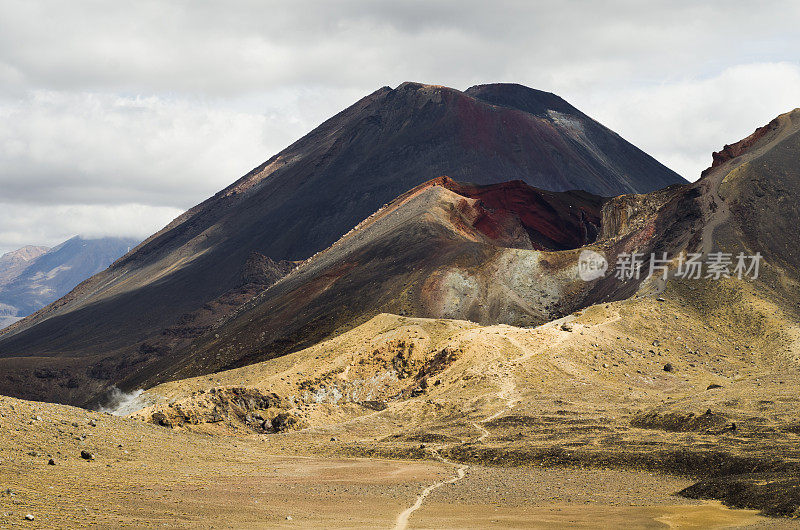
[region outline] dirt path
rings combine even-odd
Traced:
[[[711,196],[714,209],[709,222],[703,227],[702,234],[702,246],[703,254],[707,256],[712,252],[714,243],[713,238],[714,230],[730,218],[730,209],[728,205],[720,195],[719,190],[720,181],[726,174],[722,172],[718,172],[718,174],[713,176],[708,185]],[[712,208],[710,204],[708,208]]]
[[[467,470],[469,466],[452,462],[442,457],[435,448],[430,451],[436,459],[444,463],[457,466],[456,475],[450,479],[438,482],[427,487],[419,494],[413,505],[402,512],[397,518],[395,526],[395,530],[405,530],[408,525],[408,521],[411,515],[416,511],[421,508],[426,497],[435,490],[447,484],[453,484],[465,478]]]
[[[509,366],[494,372],[495,376],[501,379],[501,387],[496,394],[499,399],[505,402],[505,406],[498,411],[472,424],[481,434],[476,441],[481,443],[492,433],[481,424],[493,421],[513,408],[517,400],[514,396],[516,389],[516,382]],[[414,504],[399,515],[395,526],[395,530],[403,530],[407,527],[410,516],[422,507],[425,499],[431,492],[447,484],[453,484],[465,478],[469,466],[457,464],[442,457],[438,451],[438,447],[430,450],[433,456],[442,462],[456,466],[456,476],[444,481],[438,482],[424,489],[417,498]],[[524,353],[525,349],[514,337],[506,337],[510,342]],[[530,351],[514,361],[516,362],[529,358],[536,352]]]

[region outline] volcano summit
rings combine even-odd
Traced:
[[[422,183],[446,175],[459,182],[487,185],[515,180],[548,191],[582,190],[601,196],[647,192],[686,181],[556,95],[513,84],[480,85],[463,92],[440,86],[404,83],[395,89],[381,88],[335,116],[222,191],[185,213],[104,271],[85,282],[68,295],[8,329],[0,337],[0,362],[7,377],[0,378],[0,393],[77,404],[90,402],[112,385],[156,362],[167,379],[171,373],[173,347],[164,347],[164,342],[187,342],[208,332],[268,285],[243,281],[243,272],[254,252],[267,258],[280,269],[323,250],[386,203]],[[572,220],[580,231],[574,234],[554,234],[545,229],[532,232],[539,240],[529,242],[539,248],[564,248],[585,240],[600,199],[591,199],[594,205]],[[276,352],[290,351],[304,342],[300,338],[284,337]],[[37,379],[35,373],[48,373],[53,378]]]

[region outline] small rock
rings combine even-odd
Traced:
[[[32,521],[36,518],[31,514],[26,514],[24,518],[29,521]]]
[[[674,370],[674,368],[672,364],[670,363],[666,363],[663,368],[664,371],[667,372],[673,372]]]
[[[563,331],[572,332],[574,328],[573,324],[569,322],[564,322],[563,324],[562,322],[561,328]]]
[[[722,388],[722,385],[711,383],[713,384],[708,385],[707,390]]]
[[[92,419],[87,423],[92,427],[96,427],[97,425],[96,421],[93,419]]]
[[[664,302],[666,301],[665,298],[661,297],[658,297],[656,300],[659,302]]]
[[[602,367],[604,368],[608,368],[610,366],[606,363],[603,363]]]
[[[293,519],[293,517],[291,516],[286,516],[285,520],[286,519],[288,521],[294,520]]]
[[[37,421],[42,421],[42,417],[37,415],[34,419]]]
[[[51,458],[48,462],[48,465],[53,466],[57,465],[56,464],[55,460]]]
[[[338,441],[339,440],[335,437],[331,437],[330,440],[332,442]]]
[[[93,460],[95,459],[95,455],[86,450],[82,450],[81,453],[81,458],[87,460]]]

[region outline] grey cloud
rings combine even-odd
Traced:
[[[525,71],[528,82],[546,81],[577,65],[619,62],[628,65],[616,71],[630,81],[672,75],[673,70],[696,73],[708,67],[710,60],[776,60],[773,44],[777,34],[797,45],[796,25],[799,10],[795,2],[767,2],[755,10],[750,2],[515,2],[428,1],[390,2],[369,0],[334,2],[150,2],[124,3],[11,1],[4,2],[0,12],[0,71],[11,85],[53,89],[133,89],[147,92],[168,91],[230,95],[293,84],[370,87],[398,81],[397,74],[459,86],[465,82],[491,80]],[[609,82],[600,76],[592,81]]]
[[[144,239],[162,228],[180,214],[182,210],[165,207],[155,207],[138,204],[124,204],[116,206],[92,205],[56,205],[36,206],[21,204],[0,202],[0,254],[16,249],[34,242],[39,245],[54,246],[77,234],[89,238],[111,235]]]
[[[268,113],[245,113],[207,103],[169,100],[153,96],[144,98],[109,95],[38,92],[14,105],[0,106],[0,117],[5,125],[0,130],[0,199],[13,197],[17,201],[47,204],[72,203],[119,204],[133,201],[156,206],[189,207],[205,198],[261,162],[291,138],[301,136],[311,124],[290,118],[296,102]]]
[[[709,161],[711,151],[740,138],[778,114],[799,105],[800,4],[794,1],[747,2],[741,1],[532,1],[412,0],[407,2],[367,0],[268,2],[257,1],[101,2],[93,0],[6,0],[0,3],[0,208],[0,246],[28,243],[54,243],[65,228],[87,230],[93,214],[109,235],[137,235],[216,192],[348,104],[379,87],[412,80],[465,88],[476,83],[512,81],[557,93],[687,177],[694,180]],[[74,226],[45,211],[55,211],[80,219]],[[158,223],[142,223],[145,209],[152,208]]]

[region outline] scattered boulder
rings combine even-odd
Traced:
[[[561,328],[562,330],[567,332],[571,332],[574,330],[574,326],[572,323],[568,322],[564,322],[563,324],[562,322]]]
[[[151,418],[151,422],[164,427],[172,427],[173,424],[169,417],[163,412],[158,411],[152,414]]]
[[[723,388],[722,385],[721,385],[713,383],[709,385],[708,384],[707,390],[722,388]]]
[[[669,362],[664,365],[663,370],[666,372],[670,372],[670,373],[675,371],[674,366],[670,363]]]
[[[32,521],[36,518],[31,514],[26,514],[24,518],[29,521]]]
[[[82,449],[81,453],[81,457],[82,459],[90,461],[95,459],[95,455],[88,451]]]
[[[48,465],[53,466],[57,465],[56,464],[55,460],[51,458],[48,462]]]
[[[410,397],[417,397],[424,394],[425,392],[424,388],[422,388],[418,386],[418,387],[414,388],[410,390]]]

